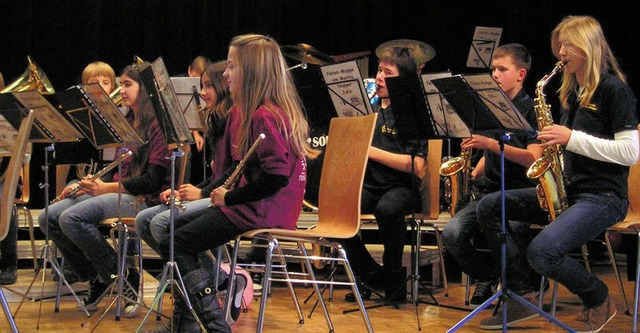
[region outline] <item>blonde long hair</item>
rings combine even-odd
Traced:
[[[240,94],[235,93],[233,97],[234,103],[241,108],[243,120],[239,135],[240,141],[238,145],[239,152],[243,155],[247,152],[251,144],[249,136],[252,114],[262,105],[266,105],[269,109],[279,120],[280,131],[286,136],[294,152],[299,156],[315,157],[320,153],[310,148],[307,142],[308,134],[308,125],[302,110],[302,104],[290,74],[287,70],[286,63],[278,44],[273,38],[256,34],[247,34],[234,37],[230,43],[230,47],[236,47],[238,56],[238,68],[242,83],[242,90]],[[268,106],[274,105],[283,110],[283,113],[277,112]],[[291,129],[290,134],[286,132],[285,124],[290,124]]]
[[[559,60],[559,53],[561,45],[559,39],[560,34],[573,45],[581,50],[585,55],[584,79],[583,86],[584,90],[579,97],[580,107],[585,107],[591,104],[591,100],[600,81],[601,74],[610,70],[622,81],[626,82],[625,76],[620,69],[617,61],[607,42],[600,24],[595,18],[588,16],[566,16],[555,28],[552,33],[551,40],[552,51]],[[578,89],[578,85],[575,75],[564,72],[563,79],[559,91],[561,104],[565,109],[569,108],[568,99],[571,94]]]

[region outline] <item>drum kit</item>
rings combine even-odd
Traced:
[[[333,56],[325,54],[309,44],[301,43],[295,45],[289,45],[281,46],[281,50],[284,56],[299,63],[287,69],[292,70],[298,68],[307,69],[309,65],[323,66],[331,64],[366,57],[370,51],[352,53],[343,55]],[[408,39],[396,39],[381,44],[374,50],[377,57],[383,56],[385,52],[393,48],[408,48],[412,56],[418,64],[420,66],[434,58],[436,53],[434,48],[426,43],[421,41]],[[322,161],[322,154],[317,161],[311,161],[308,165],[307,189],[305,193],[304,211],[317,212],[317,198]],[[376,101],[375,97],[375,79],[369,78],[364,80],[368,96],[371,101]],[[313,143],[315,139],[322,138],[324,134],[319,132],[319,129],[311,127],[309,143]],[[324,149],[323,145],[317,146],[313,148],[320,149]]]

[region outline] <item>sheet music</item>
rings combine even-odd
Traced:
[[[427,101],[431,110],[433,118],[436,123],[438,132],[440,135],[445,137],[460,138],[470,137],[471,133],[469,129],[455,111],[453,107],[449,103],[442,95],[433,84],[430,80],[451,76],[451,72],[446,72],[442,73],[421,74],[422,81],[427,97]]]
[[[464,77],[467,82],[478,94],[484,103],[489,109],[504,126],[509,129],[521,128],[525,130],[532,130],[531,126],[516,108],[508,97],[495,81],[489,73],[484,74],[465,75]]]
[[[161,56],[149,67],[140,69],[140,73],[142,81],[150,96],[159,122],[168,145],[172,148],[177,144],[190,144],[194,142],[186,120],[178,101],[174,88],[165,65]]]
[[[347,117],[365,115],[372,113],[373,111],[368,99],[367,94],[362,77],[355,60],[342,63],[334,64],[321,67],[323,78],[329,90],[332,101],[337,113],[341,117]]]
[[[494,50],[498,46],[503,28],[477,26],[475,29],[467,61],[466,66],[472,68],[489,68]]]
[[[99,113],[107,123],[108,126],[112,128],[119,137],[121,142],[114,145],[109,145],[104,147],[117,147],[122,144],[127,144],[140,145],[144,143],[141,137],[135,132],[122,113],[119,108],[115,105],[111,99],[98,84],[87,84],[82,85],[82,89],[95,108],[95,111]]]
[[[173,85],[180,107],[183,112],[189,128],[190,129],[200,130],[204,128],[201,118],[199,114],[198,105],[200,105],[200,92],[201,90],[199,77],[171,77],[170,79]]]
[[[34,110],[35,119],[34,120],[34,127],[45,137],[36,137],[33,133],[30,137],[30,141],[35,142],[72,142],[84,137],[74,126],[69,123],[38,91],[27,91],[25,92],[14,92],[13,95],[25,109]]]

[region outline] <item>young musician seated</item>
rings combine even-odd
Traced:
[[[159,203],[158,196],[161,191],[169,187],[169,151],[154,112],[152,104],[146,91],[141,83],[139,72],[134,64],[123,69],[121,78],[123,105],[130,108],[126,118],[146,144],[139,146],[126,146],[127,149],[133,152],[132,156],[121,162],[121,180],[117,171],[110,179],[84,179],[79,182],[79,190],[73,197],[68,196],[73,186],[66,186],[61,195],[64,199],[50,206],[46,217],[44,210],[38,217],[40,228],[48,234],[65,258],[67,263],[82,281],[90,281],[89,297],[85,299],[85,306],[89,309],[94,309],[106,293],[108,288],[118,274],[117,254],[96,225],[104,219],[116,217],[134,217],[141,210]],[[134,316],[138,306],[136,297],[139,284],[139,272],[130,264],[126,270],[124,317]]]

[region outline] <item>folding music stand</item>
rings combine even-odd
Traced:
[[[175,91],[161,56],[150,65],[139,66],[141,81],[149,93],[165,139],[170,148],[176,149],[171,156],[171,193],[169,198],[170,208],[170,256],[164,268],[157,293],[149,310],[138,327],[138,333],[155,307],[159,304],[167,287],[171,286],[171,291],[174,295],[174,284],[189,309],[205,332],[206,331],[194,310],[188,296],[187,291],[178,267],[174,259],[174,255],[175,183],[175,158],[185,156],[180,146],[193,144],[193,140],[187,122],[178,102]],[[173,319],[170,326],[173,327]]]
[[[204,110],[201,109],[200,94],[200,77],[171,77],[170,79],[175,91],[176,96],[180,105],[188,126],[189,130],[199,130],[206,132],[207,130]],[[203,135],[202,164],[203,179],[207,179],[207,171],[209,167],[206,157],[207,155],[207,140],[206,135]]]
[[[45,150],[45,163],[42,168],[45,176],[45,183],[40,185],[44,189],[45,207],[45,221],[48,215],[48,195],[49,189],[48,170],[49,166],[48,159],[49,153],[54,151],[54,144],[60,142],[72,142],[77,141],[84,136],[77,130],[37,91],[29,91],[27,92],[16,92],[0,95],[0,109],[16,110],[25,109],[33,110],[34,118],[29,137],[29,141],[51,143]],[[41,300],[44,293],[44,284],[46,276],[47,262],[60,278],[60,283],[64,283],[70,290],[73,295],[81,306],[83,304],[63,276],[61,269],[55,259],[49,242],[48,227],[45,227],[45,244],[43,245],[40,259],[41,263],[36,269],[35,275],[14,314],[17,314],[35,282],[40,270],[42,271]],[[39,328],[39,324],[42,304],[40,304],[36,328]],[[82,306],[85,313],[89,317],[88,311]],[[54,311],[58,312],[58,303]]]
[[[2,200],[0,212],[0,241],[5,238],[9,229],[10,220],[13,214],[13,201],[18,183],[20,169],[22,165],[22,157],[24,155],[28,141],[28,135],[33,124],[34,115],[31,110],[27,117],[20,121],[19,130],[16,130],[15,121],[9,121],[3,116],[4,112],[0,112],[0,125],[2,128],[2,133],[8,133],[0,137],[0,156],[4,156],[6,152],[8,156],[12,156],[6,171],[7,176],[4,181],[4,185],[2,193]],[[1,286],[0,287],[0,303],[4,312],[12,332],[18,332],[18,330],[8,305]],[[16,113],[21,119],[23,115],[22,112],[17,113],[12,111],[10,117],[16,118]]]
[[[501,212],[501,276],[502,288],[495,294],[446,332],[454,332],[499,298],[501,302],[508,298],[515,300],[535,311],[566,331],[573,332],[573,330],[553,317],[510,290],[507,283],[506,272],[506,222],[505,199],[504,160],[504,142],[509,139],[512,132],[529,133],[535,132],[495,82],[488,73],[464,77],[460,75],[432,80],[432,82],[454,108],[467,125],[477,133],[500,133],[499,143],[501,159],[501,197],[502,201]],[[502,306],[503,322],[503,332],[507,330],[506,320],[507,316],[507,306]]]

